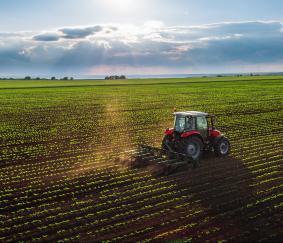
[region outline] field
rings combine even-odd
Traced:
[[[49,241],[54,242],[80,241],[155,242],[178,240],[186,242],[223,241],[234,242],[279,241],[283,238],[283,77],[242,77],[134,80],[116,81],[0,81],[0,242],[26,241],[35,242]],[[232,148],[230,156],[226,158],[205,157],[196,170],[190,166],[186,170],[166,176],[155,176],[149,168],[130,168],[128,159],[140,143],[160,147],[164,129],[171,126],[174,106],[179,110],[198,110],[217,114],[217,127],[230,139]]]

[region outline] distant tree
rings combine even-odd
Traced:
[[[254,76],[253,73],[250,73],[250,76]]]
[[[36,80],[40,80],[40,77],[36,77]]]
[[[70,77],[70,80],[74,80],[74,78],[72,77]]]
[[[62,79],[63,80],[68,80],[69,78],[67,76]]]
[[[23,79],[27,80],[31,80],[31,77],[29,76],[27,76]]]
[[[127,79],[125,75],[117,76],[119,75],[114,75],[110,76],[106,76],[105,79],[106,80],[114,80],[123,79]]]
[[[51,80],[56,80],[56,77],[52,76],[54,77],[51,77]]]

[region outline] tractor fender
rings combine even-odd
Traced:
[[[198,138],[203,142],[204,142],[203,138],[199,132],[197,131],[188,131],[190,132],[186,132],[181,135],[182,138],[185,139],[192,137],[196,137]]]
[[[187,131],[189,132],[185,132],[181,134],[182,139],[183,138],[186,138],[191,136],[196,135],[201,137],[201,134],[197,131]]]
[[[224,137],[226,136],[222,135],[219,135],[219,136],[212,138],[212,144],[215,145]]]
[[[221,136],[221,132],[219,130],[213,129],[209,129],[209,135],[210,137],[215,138],[219,136]]]
[[[174,128],[167,128],[164,133],[165,134],[169,136],[173,135],[174,131]]]

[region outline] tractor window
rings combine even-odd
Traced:
[[[197,117],[197,129],[200,130],[207,130],[208,128],[207,120],[206,117]]]
[[[186,121],[185,117],[177,116],[175,118],[175,131],[179,132],[183,132],[185,128],[185,122],[186,124],[185,119]]]
[[[176,116],[175,119],[175,131],[180,132],[188,131],[190,130],[194,130],[194,121],[192,117],[188,117]]]

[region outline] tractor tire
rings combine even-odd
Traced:
[[[166,144],[169,140],[169,136],[167,135],[165,135],[162,141],[161,148],[161,149],[166,150],[168,150],[167,146],[166,145]]]
[[[165,156],[166,155],[169,159],[173,159],[174,158],[174,154],[172,154],[166,145],[167,142],[170,141],[170,136],[166,135],[165,135],[162,142],[161,147],[162,151],[163,149],[162,154],[163,152]]]
[[[230,145],[229,140],[225,137],[221,137],[223,138],[218,139],[214,145],[214,151],[216,156],[219,157],[223,157],[228,155],[230,151]]]
[[[186,139],[184,145],[184,153],[191,157],[194,161],[199,161],[201,158],[203,154],[203,148],[204,146],[202,140],[199,138],[194,136]]]

